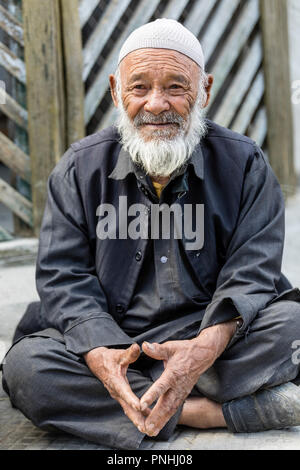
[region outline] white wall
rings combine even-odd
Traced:
[[[289,35],[290,47],[291,69],[291,79],[292,83],[297,80],[300,80],[300,0],[288,0],[289,12]],[[295,157],[296,168],[299,175],[300,175],[300,101],[299,104],[293,104],[294,124]],[[293,90],[290,92],[293,93]],[[299,98],[299,92],[298,95]]]

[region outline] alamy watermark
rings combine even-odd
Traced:
[[[6,104],[6,86],[4,81],[0,80],[0,104]]]
[[[300,80],[294,80],[292,84],[292,89],[294,90],[292,94],[292,103],[296,105],[300,104]]]
[[[300,340],[297,340],[293,341],[291,348],[295,350],[292,355],[292,363],[295,365],[299,365],[300,363]]]
[[[127,196],[119,196],[119,204],[117,209],[113,204],[107,203],[100,204],[97,209],[96,214],[99,218],[96,230],[97,236],[100,240],[109,239],[160,239],[170,239],[173,233],[174,239],[185,239],[185,250],[199,250],[203,248],[204,242],[204,204],[186,204],[182,205],[175,203],[170,206],[166,203],[160,204],[151,204],[151,208],[141,203],[132,204],[128,206]],[[133,218],[129,222],[129,217]]]

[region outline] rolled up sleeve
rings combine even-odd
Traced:
[[[64,336],[68,350],[79,355],[97,347],[129,346],[134,342],[119,326],[108,310],[107,299],[96,272],[95,261],[91,248],[85,215],[76,178],[75,167],[72,163],[72,150],[69,150],[51,174],[48,180],[48,196],[40,233],[39,246],[36,269],[36,284],[44,309],[44,321],[46,326],[58,329]]]
[[[210,304],[207,306],[199,332],[210,326],[230,320],[238,316],[242,317],[244,324],[243,329],[247,327],[255,317],[259,310],[263,309],[277,294],[276,285],[280,278],[284,238],[284,202],[280,186],[268,162],[267,162],[260,148],[256,147],[253,160],[245,176],[238,220],[227,249],[226,260],[218,276],[216,289]]]

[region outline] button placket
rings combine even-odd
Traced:
[[[124,313],[125,307],[121,304],[117,304],[116,307],[116,311],[119,315],[120,314]]]
[[[172,277],[170,261],[170,247],[169,240],[159,239],[154,239],[154,255],[155,269],[157,274],[158,282],[157,286],[159,291],[160,298],[163,303],[168,302],[172,300],[170,296],[172,289],[170,289],[172,282]]]

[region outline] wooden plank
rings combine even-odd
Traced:
[[[33,224],[32,217],[32,203],[27,199],[22,196],[19,192],[14,189],[7,183],[2,179],[0,177],[0,201],[25,222],[30,226],[34,225]]]
[[[12,38],[16,41],[22,46],[24,46],[23,33],[23,28],[21,23],[2,6],[0,4],[0,28],[1,28]]]
[[[262,107],[258,112],[253,122],[250,127],[249,137],[255,141],[260,147],[262,146],[265,140],[267,133],[267,115],[265,107]]]
[[[264,66],[266,90],[265,96],[267,109],[268,127],[268,145],[270,162],[281,184],[296,188],[296,176],[294,166],[293,123],[291,104],[289,51],[287,2],[280,0],[261,0],[261,21],[264,49]]]
[[[1,226],[0,227],[0,242],[7,241],[9,241],[13,239],[13,238],[9,232]]]
[[[47,184],[48,176],[66,149],[65,110],[64,81],[63,76],[61,26],[60,22],[59,1],[55,0],[48,2],[42,2],[38,0],[23,0],[24,35],[25,49],[25,58],[27,73],[27,99],[29,119],[28,123],[32,176],[32,194],[34,209],[34,224],[36,237],[39,233],[39,229],[44,210],[47,191]]]
[[[197,36],[206,22],[213,9],[217,3],[217,0],[197,0],[194,5],[190,11],[184,23],[187,28]]]
[[[112,103],[109,108],[106,112],[104,116],[99,125],[97,130],[99,131],[116,123],[118,112],[118,110]]]
[[[80,21],[81,28],[84,26],[89,19],[95,9],[99,3],[99,0],[79,0],[78,6]]]
[[[257,75],[254,82],[237,115],[231,127],[231,129],[242,134],[244,134],[249,125],[254,114],[258,106],[261,101],[264,94],[264,78],[263,71],[260,71]]]
[[[3,98],[0,102],[0,110],[7,116],[21,127],[24,129],[27,129],[28,117],[27,111],[14,100],[5,90],[1,90],[1,94]]]
[[[233,78],[227,91],[226,90],[226,95],[214,116],[214,120],[219,124],[228,128],[235,114],[250,86],[252,81],[260,66],[262,61],[262,48],[260,35],[256,35],[247,54],[240,66],[237,72]]]
[[[89,74],[96,61],[120,19],[126,10],[131,0],[111,0],[107,8],[94,30],[84,48],[83,55],[83,79],[85,82]]]
[[[12,77],[10,81],[11,97],[18,103],[26,109],[26,90],[24,85],[15,78]],[[27,154],[29,153],[28,142],[28,136],[27,131],[19,126],[14,125],[12,121],[10,121],[14,137],[14,143]],[[10,184],[21,194],[27,199],[31,199],[31,190],[29,182],[26,181],[21,178],[14,172],[11,176]],[[17,215],[13,214],[13,218],[14,236],[19,237],[27,237],[33,235],[32,230],[27,224],[20,219]],[[7,5],[7,11],[22,24],[22,2],[19,0],[8,0]],[[10,39],[7,45],[11,52],[24,61],[24,47],[12,39]]]
[[[205,111],[208,112],[211,107],[214,100],[225,81],[233,65],[240,54],[243,47],[251,34],[259,19],[259,7],[258,0],[252,0],[246,4],[244,9],[236,24],[233,27],[223,47],[220,56],[210,72],[214,75],[214,82],[211,93],[211,100]]]
[[[214,15],[208,26],[202,39],[201,40],[201,45],[202,45],[206,63],[208,63],[220,40],[227,27],[230,22],[235,11],[240,4],[240,0],[224,0],[220,2],[214,12]]]
[[[27,155],[7,137],[0,131],[0,146],[1,150],[0,157],[0,161],[16,173],[26,181],[29,182],[31,181],[30,170],[30,159],[28,155]]]
[[[187,5],[189,0],[172,0],[166,7],[162,13],[160,18],[165,18],[178,20],[180,17],[183,11]]]
[[[96,77],[93,84],[86,95],[85,104],[85,122],[88,123],[104,96],[109,86],[108,76],[115,71],[117,66],[120,49],[123,43],[132,31],[146,22],[150,19],[159,3],[159,0],[153,0],[150,2],[147,0],[141,0],[138,5],[138,6],[132,15],[129,21],[106,60],[103,66]]]
[[[84,111],[84,85],[82,81],[82,50],[81,31],[78,10],[78,0],[60,0],[64,49],[64,65],[66,85],[67,123],[67,146],[85,136]]]
[[[21,83],[26,84],[26,73],[25,66],[24,62],[20,59],[12,52],[0,41],[0,65],[4,67],[7,71],[21,82]]]

